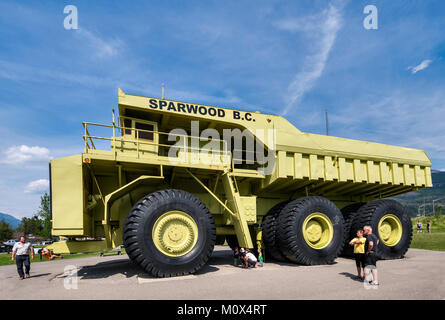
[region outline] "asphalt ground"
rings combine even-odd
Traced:
[[[445,300],[445,252],[414,249],[410,249],[404,259],[378,262],[380,286],[371,287],[354,278],[356,272],[355,261],[339,257],[334,265],[314,266],[302,266],[285,263],[266,262],[263,268],[245,269],[232,266],[232,253],[227,247],[217,246],[208,264],[196,274],[180,277],[159,279],[146,275],[136,266],[131,263],[126,255],[118,256],[93,257],[51,261],[35,263],[31,265],[31,279],[19,280],[15,265],[0,266],[0,299],[164,299],[171,300],[196,299],[200,300],[217,299],[223,300],[274,299],[430,299]]]

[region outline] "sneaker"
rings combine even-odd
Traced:
[[[24,278],[22,277],[20,277],[19,280],[24,280]]]
[[[26,278],[30,278],[30,274],[26,274]]]

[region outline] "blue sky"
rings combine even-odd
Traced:
[[[329,109],[330,135],[424,149],[432,160],[434,169],[445,169],[445,77],[445,19],[445,2],[439,0],[349,1],[139,1],[72,1],[0,1],[0,136],[0,211],[19,217],[30,216],[38,209],[40,195],[47,189],[49,159],[82,152],[82,121],[110,123],[111,109],[116,107],[118,86],[128,93],[160,97],[162,83],[166,83],[166,98],[285,115],[299,130],[316,133],[325,133],[324,110]],[[368,30],[363,27],[364,7],[370,4],[378,8],[378,30]],[[65,5],[75,5],[78,10],[78,30],[66,30],[63,26]]]

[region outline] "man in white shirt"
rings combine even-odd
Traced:
[[[25,237],[21,235],[20,241],[14,244],[12,252],[12,256],[11,261],[14,261],[14,258],[16,258],[16,262],[18,274],[19,274],[20,280],[24,279],[26,273],[26,278],[30,278],[30,262],[29,253],[31,253],[31,259],[34,259],[34,252],[31,243],[25,243]],[[25,265],[25,275],[23,269],[23,265]]]

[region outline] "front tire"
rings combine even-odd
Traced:
[[[213,217],[206,206],[197,198],[191,194],[181,190],[170,189],[154,192],[144,197],[135,204],[128,215],[124,224],[123,239],[125,248],[131,260],[137,264],[147,272],[158,277],[165,277],[178,276],[196,272],[206,264],[213,251],[216,238],[216,231]]]
[[[278,238],[280,250],[289,260],[299,264],[310,265],[330,264],[337,258],[343,248],[344,238],[344,221],[341,213],[334,203],[325,198],[317,196],[309,196],[289,202],[281,212],[278,218]]]

